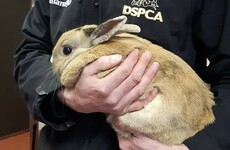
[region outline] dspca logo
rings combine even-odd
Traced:
[[[124,15],[128,15],[139,18],[142,17],[144,17],[146,19],[163,23],[163,17],[161,12],[160,9],[159,11],[160,7],[157,2],[157,0],[132,0],[131,4],[129,5],[124,5],[123,7],[122,14]]]
[[[157,4],[157,0],[133,0],[131,3],[132,6],[135,6],[142,7],[140,6],[145,7],[150,7],[154,8],[154,10],[158,9],[156,8],[159,7],[158,2]]]

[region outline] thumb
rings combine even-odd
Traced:
[[[120,55],[116,54],[118,55],[103,56],[99,58],[85,67],[84,69],[84,73],[85,73],[90,76],[93,75],[94,75],[100,72],[111,68],[114,67],[120,63],[122,59],[122,55]]]

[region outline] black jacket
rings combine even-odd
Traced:
[[[153,42],[162,46],[178,55],[186,61],[206,82],[210,84],[216,98],[216,105],[214,108],[216,119],[215,123],[207,127],[193,137],[183,142],[192,150],[230,150],[230,40],[230,0],[158,0],[93,0],[37,0],[34,6],[27,16],[22,29],[24,35],[24,39],[16,51],[14,56],[15,60],[15,70],[14,75],[20,89],[24,93],[28,109],[34,116],[38,120],[43,122],[48,125],[42,130],[39,146],[41,150],[54,149],[56,150],[85,149],[101,150],[106,149],[118,149],[116,136],[114,132],[106,122],[103,113],[82,114],[71,110],[64,105],[59,103],[55,97],[55,91],[59,85],[55,77],[51,75],[51,64],[49,61],[53,47],[62,33],[70,29],[86,24],[97,24],[113,17],[123,14],[128,17],[128,22],[136,24],[140,26],[142,30],[140,36],[147,38]],[[210,59],[210,65],[206,68],[206,58]]]

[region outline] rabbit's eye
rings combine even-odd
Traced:
[[[68,55],[72,52],[72,48],[70,47],[64,47],[63,49],[63,53],[64,55]]]

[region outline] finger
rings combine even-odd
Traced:
[[[149,149],[150,146],[153,149],[167,150],[171,149],[170,150],[172,149],[172,147],[159,142],[160,141],[154,140],[146,135],[136,132],[135,132],[130,140],[130,141],[133,145],[135,147],[138,149]]]
[[[103,56],[99,58],[93,62],[88,65],[84,67],[83,71],[85,72],[83,73],[90,76],[95,75],[100,72],[111,68],[114,67],[120,63],[122,58],[122,55],[112,55],[108,56]]]
[[[145,136],[141,133],[131,128],[129,127],[131,126],[126,125],[117,119],[118,120],[115,120],[112,122],[115,127],[121,131],[126,132],[130,132],[128,133],[132,134],[130,138],[129,136],[130,141],[133,136],[136,137],[141,137]]]
[[[140,51],[136,49],[132,51],[120,66],[119,66],[110,74],[104,78],[102,80],[106,83],[111,83],[107,85],[109,89],[114,89],[118,87],[130,74],[138,59],[139,52]]]
[[[120,150],[134,150],[133,144],[128,138],[124,138],[119,136],[118,137],[119,146]]]
[[[142,80],[142,77],[150,60],[151,56],[151,53],[149,52],[147,52],[143,54],[140,59],[137,63],[133,69],[131,74],[130,75],[120,86],[120,88],[124,90],[124,92],[128,92]]]
[[[126,94],[125,100],[121,101],[120,100],[120,105],[127,106],[130,106],[130,104],[132,109],[132,107],[136,107],[138,108],[136,108],[134,109],[143,108],[143,106],[138,106],[135,104],[132,106],[132,103],[136,100],[140,98],[144,93],[145,90],[149,84],[153,79],[155,76],[157,72],[157,70],[159,66],[159,64],[155,62],[154,62],[146,72],[142,78],[140,83],[133,88],[127,96]],[[133,111],[128,109],[130,108],[127,107],[125,111]],[[151,99],[147,99],[147,103],[149,100]]]
[[[151,94],[144,100],[138,100],[144,93],[146,89],[152,81],[154,78],[156,74],[159,67],[159,64],[155,62],[154,62],[146,72],[142,78],[141,82],[136,86],[134,87],[130,93],[126,96],[126,100],[127,102],[130,101],[135,100],[130,106],[130,108],[128,108],[128,111],[134,111],[140,109],[141,109],[156,96],[157,89],[155,87],[153,90]],[[136,101],[137,100],[139,101]]]
[[[125,132],[129,132],[128,129],[129,131],[129,127],[123,123],[118,119],[115,117],[115,119],[113,119],[111,123],[113,124],[113,126],[121,131]]]
[[[168,149],[170,148],[156,140],[154,140],[147,135],[146,135],[127,126],[118,121],[114,123],[117,124],[114,126],[118,127],[119,130],[125,130],[123,131],[132,133],[132,136],[126,139],[118,136],[119,144],[120,147],[124,149],[130,148],[137,149],[149,149],[151,146],[151,149],[159,148],[163,149],[168,148]],[[130,147],[131,146],[133,147]]]
[[[158,89],[155,87],[154,87],[150,94],[149,94],[147,98],[140,100],[139,99],[135,101],[127,108],[126,113],[129,112],[137,111],[143,109],[145,106],[146,105],[153,100],[154,100],[154,99],[156,96],[158,92]]]
[[[151,58],[151,53],[149,52],[145,52],[141,57],[133,69],[130,75],[114,90],[114,95],[116,95],[116,97],[121,99],[127,95],[141,80],[142,77],[149,62]],[[125,101],[121,100],[123,101],[119,101],[121,105],[118,105],[118,107],[123,106],[121,107],[126,107],[128,105],[132,103],[132,101]],[[134,98],[133,100],[135,100]]]

